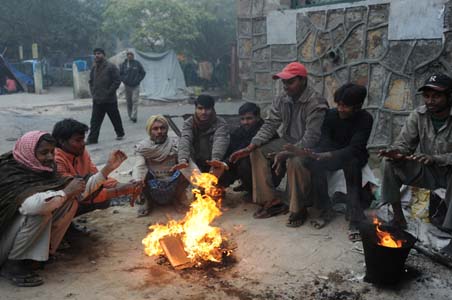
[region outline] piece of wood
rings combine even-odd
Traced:
[[[159,240],[159,242],[168,259],[173,267],[178,270],[192,267],[195,264],[187,257],[187,253],[185,252],[181,238],[177,236],[166,236]]]
[[[445,257],[444,257],[437,253],[430,251],[426,248],[422,246],[416,245],[414,245],[413,248],[417,250],[420,253],[428,257],[434,261],[439,263],[449,268],[450,269],[452,269],[452,262]]]

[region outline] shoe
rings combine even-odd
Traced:
[[[133,123],[137,123],[137,119],[136,118],[132,118],[130,119]]]
[[[85,142],[85,145],[98,144],[98,142],[96,141],[89,141],[89,140]]]
[[[123,136],[118,136],[117,135],[116,140],[123,140],[125,136],[126,135],[121,135]]]

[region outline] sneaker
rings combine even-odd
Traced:
[[[121,135],[123,136],[118,136],[117,135],[116,140],[123,140],[125,137],[125,135]]]

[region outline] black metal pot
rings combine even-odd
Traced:
[[[365,257],[366,269],[366,275],[364,279],[366,282],[382,284],[396,284],[402,279],[405,272],[405,261],[411,249],[417,240],[415,237],[405,231],[389,226],[380,226],[381,230],[388,232],[398,240],[403,240],[402,247],[400,248],[391,248],[378,245],[378,239],[375,225],[367,222],[361,224],[360,229]]]

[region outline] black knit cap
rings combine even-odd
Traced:
[[[335,91],[334,96],[334,102],[338,103],[341,102],[347,106],[351,106],[362,105],[367,95],[367,91],[366,87],[356,84],[350,83],[345,84]]]
[[[93,51],[94,55],[96,52],[99,52],[103,54],[105,57],[105,52],[103,48],[95,48]]]
[[[209,95],[199,95],[195,102],[195,106],[200,105],[204,107],[205,108],[213,108],[215,104],[215,101],[213,97]]]

